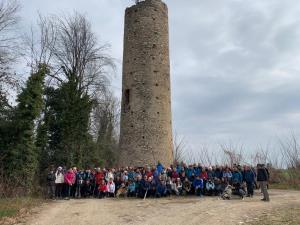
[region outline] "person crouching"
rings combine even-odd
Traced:
[[[99,198],[101,199],[106,197],[107,196],[108,188],[106,184],[104,179],[103,178],[100,182],[100,184],[98,190],[98,198]]]

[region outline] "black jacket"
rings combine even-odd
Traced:
[[[267,168],[259,168],[257,171],[257,181],[268,181],[269,177],[268,173],[266,169]]]

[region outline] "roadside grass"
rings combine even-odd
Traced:
[[[277,209],[258,218],[259,219],[249,223],[245,223],[248,225],[299,225],[300,223],[300,205],[296,206],[290,207]]]
[[[23,198],[1,198],[0,201],[0,221],[5,217],[13,217],[17,215],[22,210],[26,211],[30,209],[39,205],[45,201],[44,199],[40,198],[35,198],[25,197]]]
[[[271,189],[275,189],[288,190],[299,190],[300,192],[300,184],[297,185],[297,184],[280,183],[279,183],[271,183],[270,186]]]

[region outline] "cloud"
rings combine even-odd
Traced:
[[[174,129],[188,140],[195,148],[206,142],[216,142],[220,140],[242,140],[251,148],[256,145],[265,144],[279,135],[292,129],[299,134],[300,120],[300,65],[300,1],[294,1],[270,0],[266,1],[256,0],[191,0],[187,1],[177,0],[166,0],[169,7],[171,69]],[[119,61],[118,77],[113,83],[116,93],[120,95],[121,83],[121,69],[123,38],[123,18],[125,8],[130,5],[133,1],[105,0],[93,0],[88,2],[79,0],[53,0],[49,2],[37,0],[26,0],[23,9],[24,23],[30,24],[36,17],[37,10],[44,14],[48,13],[71,12],[75,10],[86,14],[91,21],[100,40],[112,44],[111,54]]]

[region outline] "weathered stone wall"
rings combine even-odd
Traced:
[[[159,0],[146,0],[126,9],[125,16],[124,50],[123,63],[123,77],[122,100],[121,124],[120,135],[120,165],[142,166],[146,164],[151,165],[156,165],[157,161],[161,161],[166,167],[173,161],[173,155],[171,109],[170,78],[169,47],[168,18],[168,10],[166,4]]]

